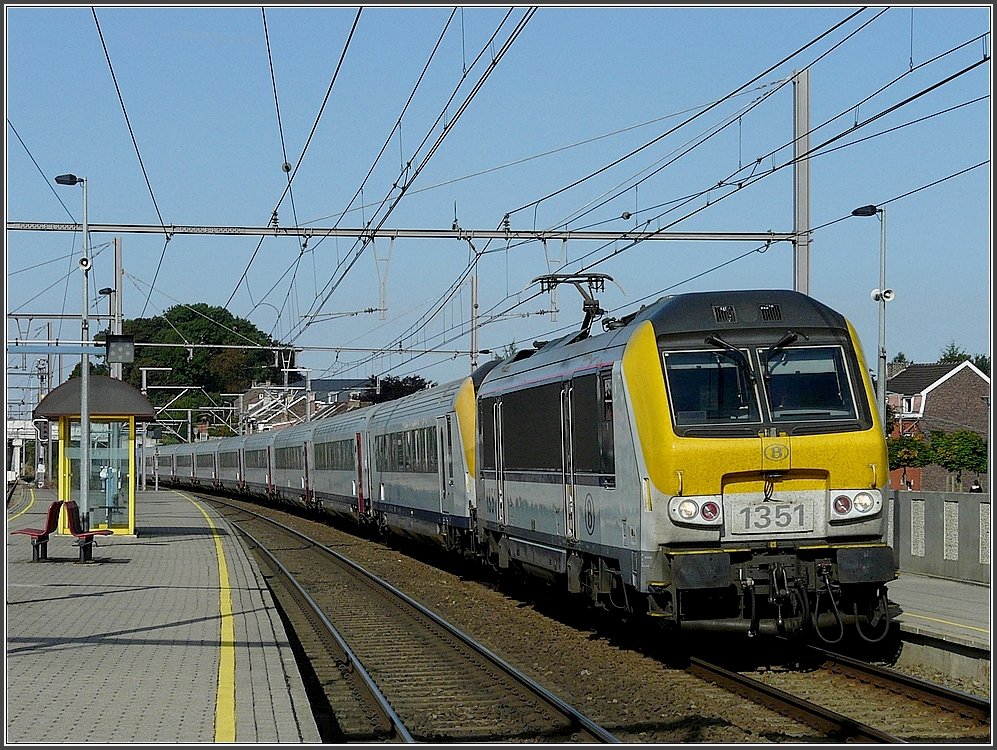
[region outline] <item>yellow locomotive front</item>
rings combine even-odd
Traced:
[[[842,316],[810,297],[791,291],[764,290],[683,295],[666,301],[635,330],[623,357],[623,373],[633,414],[640,468],[645,474],[645,537],[656,544],[652,578],[646,586],[650,611],[688,629],[757,634],[791,634],[809,631],[824,642],[838,642],[849,631],[873,643],[887,636],[890,620],[885,584],[896,577],[894,554],[886,543],[888,462],[884,432],[855,330]]]

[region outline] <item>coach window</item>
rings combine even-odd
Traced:
[[[479,458],[481,469],[495,470],[495,443],[494,418],[496,399],[492,398],[485,398],[480,400],[478,419],[481,441],[481,454]]]

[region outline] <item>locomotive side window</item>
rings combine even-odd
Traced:
[[[576,472],[600,475],[600,485],[615,486],[615,462],[613,444],[612,382],[610,372],[577,377],[572,382],[573,433],[572,437],[574,468]]]
[[[502,431],[503,435],[516,435],[516,440],[506,440],[503,446],[506,471],[550,470],[562,471],[561,438],[561,394],[562,386],[559,382],[534,387],[503,395],[502,416],[503,420]]]
[[[733,422],[760,422],[758,403],[748,373],[740,363],[726,351],[684,351],[663,353],[668,396],[675,425],[691,425],[726,424]]]
[[[806,348],[783,349],[765,358],[764,352],[759,352],[763,362],[769,408],[774,421],[791,421],[819,419],[836,419],[853,420],[857,418],[855,403],[841,347],[808,347]]]

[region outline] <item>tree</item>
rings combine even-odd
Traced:
[[[989,355],[977,354],[972,357],[971,360],[978,369],[989,377],[990,373],[991,359]]]
[[[245,392],[255,382],[276,381],[279,374],[270,348],[281,345],[245,319],[234,316],[224,308],[195,303],[191,305],[177,305],[152,318],[129,319],[122,321],[123,334],[134,336],[136,343],[135,362],[122,365],[123,379],[138,389],[142,384],[142,367],[169,367],[173,371],[157,380],[158,385],[168,378],[169,382],[195,387],[190,392],[178,396],[176,391],[150,390],[147,395],[154,405],[161,406],[170,401],[173,409],[194,409],[211,405],[212,400],[217,402],[221,393]],[[105,374],[108,368],[99,366],[91,370]],[[99,342],[107,333],[106,329],[94,337]],[[258,349],[229,348],[252,346],[267,347]],[[187,347],[188,342],[209,347]],[[169,344],[173,346],[148,346],[148,344]]]
[[[982,354],[971,355],[956,344],[953,340],[943,349],[938,360],[938,364],[947,363],[960,363],[967,360],[971,361],[979,370],[988,376],[990,375],[990,356]]]
[[[890,470],[903,469],[902,478],[905,488],[906,486],[908,468],[920,468],[932,463],[934,458],[930,443],[921,435],[904,435],[896,438],[888,437],[887,444]]]
[[[381,377],[373,376],[369,379],[369,384],[363,392],[360,400],[372,403],[380,403],[397,399],[436,385],[436,382],[428,381],[419,376],[408,376],[401,378],[390,376]]]
[[[957,346],[953,339],[942,351],[938,360],[938,364],[949,363],[959,363],[970,358],[970,355],[963,349]]]
[[[987,469],[987,448],[986,439],[977,433],[969,430],[962,430],[949,433],[932,430],[930,443],[934,463],[955,474],[957,484],[961,485],[963,470],[979,474],[985,473]]]
[[[503,346],[501,354],[502,359],[510,358],[516,354],[518,350],[515,341],[511,341],[511,342]]]
[[[911,364],[910,360],[909,360],[904,352],[900,351],[894,357],[891,361],[891,363],[899,365],[907,365]]]

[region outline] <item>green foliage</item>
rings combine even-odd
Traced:
[[[921,468],[933,462],[933,455],[931,444],[920,435],[906,435],[896,438],[887,438],[887,443],[890,470],[913,468]]]
[[[991,359],[989,355],[977,354],[972,357],[971,360],[976,367],[989,377],[990,375]]]
[[[987,469],[987,448],[986,439],[977,433],[969,430],[961,430],[949,433],[934,430],[931,434],[931,449],[933,456],[933,462],[949,471],[957,474],[957,480],[961,481],[962,472],[967,471],[979,474],[985,473]]]
[[[911,364],[910,360],[909,360],[904,352],[900,351],[894,357],[891,361],[893,364],[907,365]]]
[[[152,372],[147,375],[147,383],[158,385],[172,384],[200,388],[217,400],[218,393],[243,393],[255,382],[276,382],[280,374],[271,351],[224,347],[229,346],[277,346],[281,345],[258,329],[248,320],[234,316],[226,309],[201,303],[189,305],[177,305],[154,317],[122,321],[122,333],[135,337],[135,362],[122,365],[123,379],[138,389],[142,386],[142,367],[170,367],[172,372]],[[152,404],[159,406],[172,401],[171,407],[180,409],[201,407],[211,403],[205,395],[195,390],[178,398],[175,390],[150,389],[147,395]],[[186,342],[202,345],[217,345],[205,348],[185,346]],[[147,344],[171,344],[175,346],[151,346]]]
[[[361,400],[373,403],[380,403],[397,399],[415,392],[437,385],[434,381],[427,381],[419,376],[407,376],[401,379],[391,376],[380,377],[378,385],[378,379],[372,376],[369,381],[370,383],[364,391]]]
[[[943,349],[937,363],[960,363],[967,360],[971,361],[979,370],[988,376],[990,375],[990,355],[978,354],[971,355],[956,344],[953,340]]]
[[[963,349],[957,346],[954,339],[943,349],[938,359],[938,363],[958,363],[970,359],[970,355]]]

